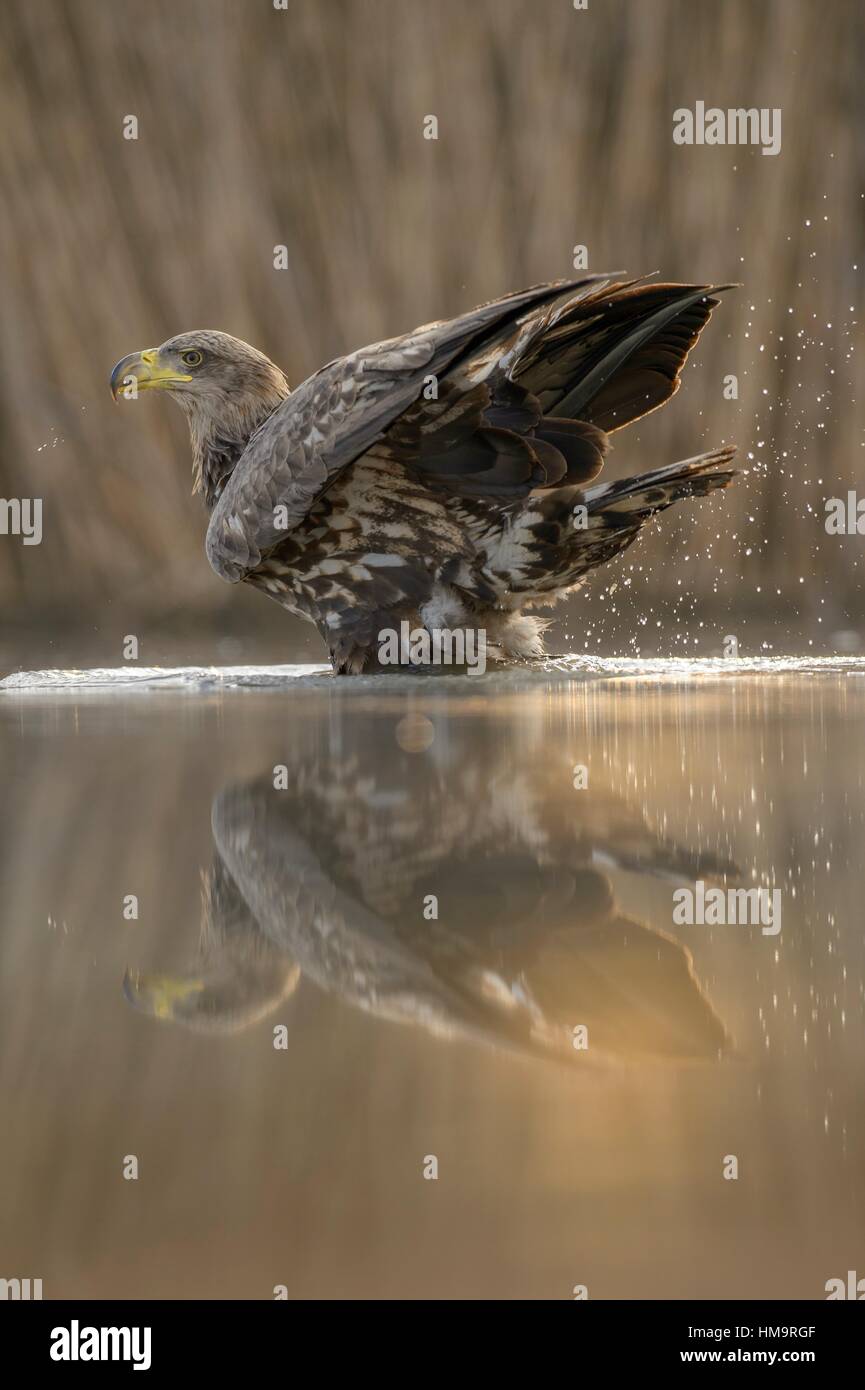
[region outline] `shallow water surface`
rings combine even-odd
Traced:
[[[339,681],[309,670],[174,673],[169,677],[17,680],[0,691],[5,828],[0,849],[2,927],[0,1219],[5,1277],[42,1278],[45,1297],[270,1297],[279,1285],[292,1297],[570,1297],[578,1284],[592,1297],[824,1297],[826,1280],[865,1267],[863,842],[865,665],[854,661],[727,663],[563,662],[529,675]],[[778,889],[777,922],[678,925],[673,894],[697,885]]]

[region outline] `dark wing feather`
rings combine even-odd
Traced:
[[[520,320],[470,348],[447,373],[433,402],[421,397],[396,421],[384,438],[393,455],[430,485],[464,498],[517,499],[539,489],[581,485],[593,480],[601,470],[609,432],[658,407],[678,389],[680,369],[716,303],[706,286],[606,283],[601,287],[560,296],[555,302],[536,306]]]
[[[554,329],[535,342],[516,368],[516,380],[538,398],[543,413],[577,417],[610,433],[660,406],[678,390],[680,370],[719,300],[713,296],[728,287],[629,283],[600,290],[576,303],[560,317]]]
[[[222,578],[235,583],[256,568],[265,553],[285,538],[285,531],[299,524],[342,469],[361,456],[420,395],[427,375],[441,376],[467,348],[503,323],[519,325],[527,310],[581,288],[585,294],[608,277],[592,276],[582,280],[543,285],[502,298],[455,319],[428,325],[404,336],[366,347],[327,365],[293,392],[253,435],[211,515],[205,547],[212,567]],[[288,525],[277,528],[275,511],[278,506],[285,507]],[[499,358],[498,351],[490,356],[489,371]]]

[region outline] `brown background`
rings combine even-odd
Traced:
[[[593,0],[583,13],[564,0],[292,0],[284,13],[265,0],[75,0],[7,0],[2,9],[0,296],[0,495],[44,498],[44,542],[37,548],[0,536],[0,660],[19,665],[25,633],[67,660],[119,661],[123,633],[143,636],[142,659],[164,656],[171,638],[184,659],[321,652],[317,639],[255,594],[229,590],[210,573],[202,549],[204,513],[192,498],[182,417],[166,400],[115,409],[106,390],[109,370],[119,356],[195,326],[221,327],[262,347],[297,382],[334,355],[526,284],[570,273],[573,245],[587,244],[591,270],[660,271],[665,278],[743,282],[719,310],[675,403],[617,439],[614,472],[634,471],[732,439],[761,466],[730,493],[670,518],[572,608],[558,630],[561,645],[616,651],[643,615],[642,650],[712,652],[732,629],[747,653],[765,632],[777,651],[854,646],[861,617],[860,539],[824,534],[824,499],[862,484],[862,415],[856,374],[863,188],[863,23],[855,0],[725,0]],[[695,104],[781,107],[783,144],[777,158],[748,147],[677,147],[672,140],[673,110]],[[722,377],[739,375],[740,402],[723,401]],[[421,138],[425,115],[438,115],[439,141]],[[288,246],[289,269],[273,270],[274,245]],[[139,140],[123,140],[125,115],[138,116]],[[602,599],[608,583],[631,576],[632,585]]]

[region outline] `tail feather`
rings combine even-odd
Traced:
[[[590,514],[608,514],[612,522],[619,517],[624,521],[641,520],[687,496],[702,496],[718,488],[726,487],[738,473],[728,466],[736,454],[736,446],[725,446],[714,451],[656,469],[637,476],[584,489],[581,499]]]
[[[586,574],[625,551],[636,538],[645,522],[658,512],[684,498],[702,496],[730,484],[737,472],[729,466],[736,448],[727,446],[708,453],[609,484],[535,491],[520,512],[507,514],[482,538],[487,550],[489,568],[510,593],[553,597],[571,588]]]

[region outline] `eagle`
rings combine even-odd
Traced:
[[[437,762],[409,757],[395,787],[394,766],[381,758],[374,715],[361,720],[340,760],[328,760],[313,729],[288,761],[286,787],[275,789],[272,771],[226,784],[214,797],[211,813],[214,859],[203,879],[200,948],[186,973],[171,975],[129,969],[122,984],[125,997],[136,1010],[206,1035],[243,1032],[286,1005],[301,987],[386,1023],[410,1026],[441,1041],[458,1041],[575,1064],[652,1058],[665,1061],[708,1060],[731,1054],[732,1041],[696,976],[691,952],[675,939],[623,911],[607,869],[673,883],[741,876],[735,864],[714,852],[691,849],[662,835],[614,787],[596,783],[565,810],[559,798],[561,759],[502,767],[496,735],[480,729],[456,729],[446,778]],[[590,1058],[574,1056],[573,1025],[584,1023],[591,1037]],[[489,796],[490,767],[497,759],[496,796]],[[422,909],[432,894],[436,905],[432,919]]]
[[[597,483],[611,434],[659,407],[678,390],[682,366],[726,287],[624,280],[608,274],[542,284],[334,359],[292,391],[281,369],[254,347],[218,330],[189,331],[119,360],[110,376],[113,398],[136,398],[143,390],[166,390],[187,414],[195,484],[210,511],[205,550],[212,568],[225,582],[250,584],[317,627],[338,675],[381,671],[382,633],[476,631],[495,661],[542,658],[545,619],[526,611],[554,603],[579,585],[590,571],[626,550],[649,518],[682,498],[703,496],[732,482],[734,447],[724,447],[623,480]]]

